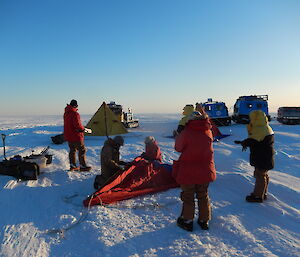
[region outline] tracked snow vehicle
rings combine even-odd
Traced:
[[[128,112],[124,112],[122,107],[123,106],[115,103],[116,102],[111,101],[107,106],[118,116],[120,121],[123,123],[126,128],[135,128],[139,126],[139,120],[134,118],[134,116],[131,109],[129,108],[128,107]]]
[[[290,125],[300,124],[300,107],[279,107],[277,113],[277,121],[278,121],[283,124],[292,124]]]
[[[209,116],[212,121],[218,126],[227,126],[231,124],[231,118],[228,113],[228,109],[224,102],[213,101],[212,98],[209,98],[206,103],[201,103],[202,107],[204,108],[206,112]]]
[[[236,101],[236,102],[234,106],[234,112],[232,116],[232,120],[237,123],[240,123],[244,124],[249,123],[249,113],[254,110],[261,110],[265,113],[268,118],[269,122],[271,120],[268,109],[268,95],[251,95],[249,96],[240,96]]]

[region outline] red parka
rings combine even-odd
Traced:
[[[153,142],[146,144],[145,148],[145,152],[141,156],[147,160],[148,160],[152,161],[157,160],[160,162],[162,162],[162,156],[160,148],[157,143],[158,142],[154,141]]]
[[[183,131],[176,137],[175,146],[175,150],[181,154],[178,160],[173,162],[173,176],[178,184],[183,185],[202,184],[214,181],[216,178],[216,172],[214,163],[212,141],[213,143],[213,138],[211,130],[211,125],[208,119],[201,120],[193,120],[189,121]]]
[[[70,105],[67,105],[65,109],[64,118],[64,137],[66,141],[71,142],[79,142],[84,140],[84,127],[81,122],[79,113],[77,112],[77,108],[74,107]]]

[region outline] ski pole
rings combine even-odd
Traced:
[[[4,159],[7,160],[6,157],[5,145],[5,141],[6,135],[5,134],[1,134],[2,139],[3,143],[3,149],[4,155]]]

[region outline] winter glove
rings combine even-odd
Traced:
[[[246,151],[247,149],[247,147],[244,143],[243,145],[243,141],[235,140],[234,143],[237,144],[241,144],[242,146],[242,151]]]
[[[91,134],[92,132],[92,130],[88,128],[84,128],[84,132],[87,133]]]
[[[119,174],[122,174],[125,170],[125,168],[123,166],[119,165],[117,166],[119,166],[117,172],[119,172]]]
[[[247,150],[247,146],[243,140],[241,143],[242,147],[242,151],[246,151]]]
[[[120,165],[127,165],[127,162],[121,160],[117,163]]]
[[[175,139],[178,135],[179,134],[178,131],[174,130],[173,132],[173,136]]]

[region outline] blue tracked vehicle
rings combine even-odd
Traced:
[[[231,123],[231,117],[229,116],[228,109],[225,104],[224,102],[213,101],[210,97],[205,103],[201,103],[202,106],[205,110],[209,116],[212,121],[218,126],[229,126]]]
[[[235,104],[234,107],[234,112],[232,116],[232,120],[237,123],[241,123],[244,124],[249,123],[249,113],[254,110],[262,110],[267,115],[269,122],[271,118],[269,114],[268,107],[268,95],[251,95],[249,96],[241,96],[237,99]]]

